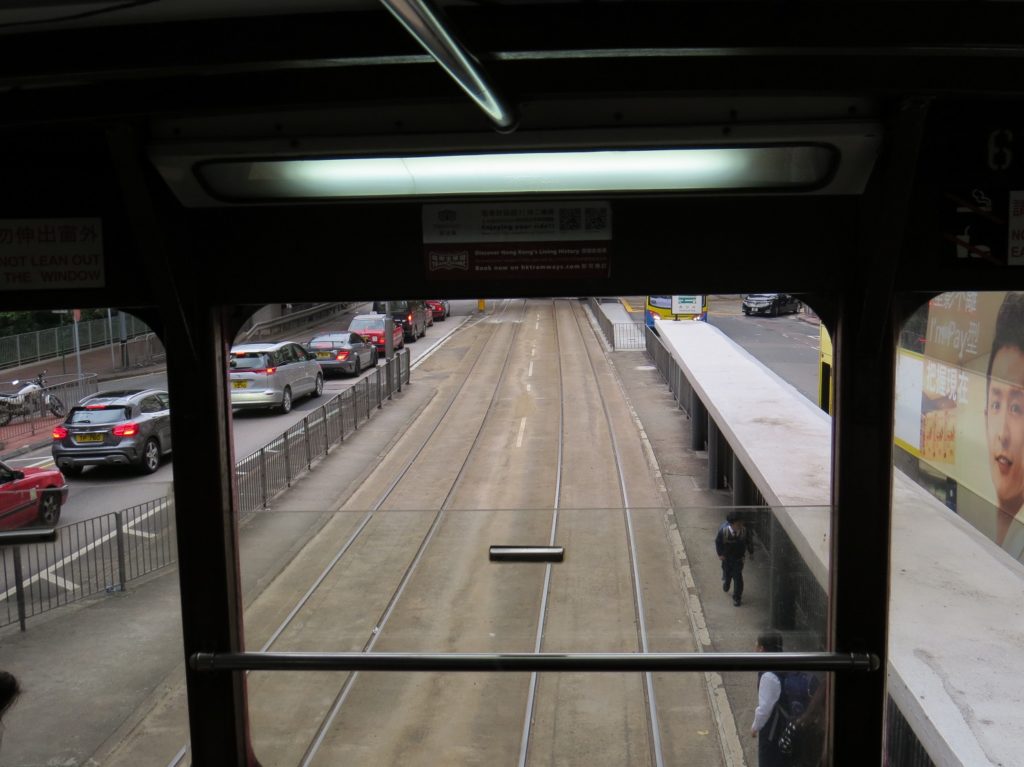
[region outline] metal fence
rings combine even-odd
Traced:
[[[639,323],[632,322],[624,323],[613,323],[601,308],[599,299],[589,297],[588,302],[591,309],[605,338],[614,350],[641,350],[645,348],[645,326]]]
[[[177,561],[173,500],[173,495],[60,528],[57,542],[0,548],[0,627],[19,622],[23,631],[27,618],[98,593],[124,590],[126,583]],[[267,507],[270,501],[294,482],[333,447],[352,434],[411,379],[411,354],[405,349],[350,388],[331,399],[255,453],[236,463],[240,514]]]
[[[236,475],[240,512],[244,513],[267,507],[270,501],[312,467],[313,463],[329,453],[331,447],[342,442],[371,417],[374,411],[410,380],[411,358],[409,350],[402,350],[372,373],[310,413],[277,438],[236,464]]]
[[[64,418],[48,408],[45,395],[51,395],[59,399],[65,413],[82,399],[98,391],[98,374],[92,373],[80,377],[73,375],[49,377],[46,388],[20,403],[13,403],[9,406],[15,410],[9,422],[0,427],[0,447],[5,446],[11,438],[36,435],[48,435],[55,424],[62,422]],[[0,392],[16,396],[19,386],[26,382],[22,381],[17,385],[12,386],[12,382],[0,382]],[[68,379],[54,383],[53,379]],[[0,403],[0,408],[8,406]],[[0,420],[6,420],[6,414]]]
[[[0,569],[3,591],[0,595],[0,627],[18,622],[24,631],[26,619],[63,605],[70,604],[95,594],[123,590],[127,582],[172,563],[177,559],[173,499],[171,495],[115,512],[58,528],[58,540],[53,543],[0,547]]]
[[[75,354],[74,323],[69,323],[57,327],[0,338],[0,369],[15,367],[34,362],[59,358]],[[90,320],[78,323],[78,349],[84,350],[121,342],[121,323],[120,316],[124,318],[126,339],[153,332],[143,321],[127,313],[121,313],[119,318]]]

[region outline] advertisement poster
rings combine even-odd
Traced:
[[[1006,300],[1018,303],[1024,321],[1024,296],[999,292],[951,292],[934,298],[929,305],[923,355],[901,348],[897,362],[895,433],[897,444],[930,466],[936,473],[950,477],[989,507],[982,525],[971,520],[1016,557],[1024,556],[1024,523],[1012,520],[1021,512],[1024,499],[1024,364],[1024,347],[1019,347],[1024,330],[1019,322],[1004,323],[1019,329],[1010,332],[1010,346],[1000,343],[991,379],[988,374],[1000,308]]]
[[[422,214],[424,252],[427,278],[454,279],[560,278],[607,278],[610,272],[611,208],[608,202],[589,201],[585,202],[476,203],[424,205]]]

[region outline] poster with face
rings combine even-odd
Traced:
[[[987,519],[980,527],[1015,556],[1024,556],[1024,361],[1024,294],[997,292],[980,293],[964,292],[939,295],[928,304],[922,353],[901,349],[897,364],[895,437],[898,444],[930,466],[937,475],[949,476],[988,506]]]

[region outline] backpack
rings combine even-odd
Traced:
[[[781,691],[778,706],[786,721],[801,717],[807,709],[819,683],[817,678],[811,673],[804,671],[778,672],[776,675],[780,677]]]

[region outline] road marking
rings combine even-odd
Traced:
[[[80,590],[80,586],[70,581],[68,581],[48,571],[42,574],[43,578],[48,581],[67,591],[75,591]]]
[[[521,420],[516,443],[516,448],[521,447],[525,430],[527,417],[523,417]]]
[[[629,302],[624,298],[620,298],[620,301],[627,312],[632,313],[636,312],[637,310],[633,308]]]
[[[533,369],[533,362],[531,361],[529,365],[528,373],[528,377],[532,377]]]
[[[526,386],[526,391],[529,392],[531,391],[531,384],[528,383]]]

